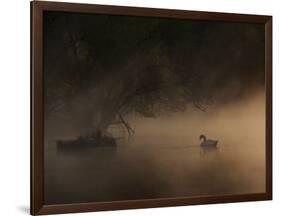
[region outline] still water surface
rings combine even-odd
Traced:
[[[46,138],[45,143],[45,203],[50,204],[63,203],[124,200],[156,198],[204,196],[234,194],[257,193],[265,191],[265,146],[264,123],[264,108],[256,104],[263,98],[257,97],[254,101],[248,102],[243,108],[233,107],[227,107],[221,112],[200,113],[196,116],[197,111],[183,115],[168,117],[161,119],[137,119],[136,134],[128,139],[119,139],[117,147],[102,147],[87,149],[82,149],[78,151],[58,151],[55,142]],[[219,140],[218,149],[204,150],[199,146],[199,137],[201,133]]]
[[[162,137],[161,147],[156,147],[154,143],[145,143],[137,145],[124,145],[116,148],[106,147],[95,148],[88,150],[82,150],[78,152],[69,152],[57,151],[54,144],[48,151],[49,162],[45,172],[47,180],[46,184],[47,190],[46,198],[47,203],[62,203],[135,199],[167,197],[230,194],[264,192],[264,167],[263,163],[257,163],[248,158],[262,157],[250,148],[239,149],[229,143],[220,146],[216,149],[204,150],[196,145],[187,145],[183,142],[174,143],[175,138]]]

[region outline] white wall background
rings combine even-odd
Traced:
[[[1,101],[0,112],[0,192],[0,215],[10,216],[21,215],[27,215],[29,210],[29,121],[30,117],[29,110],[29,88],[30,84],[29,75],[29,0],[6,0],[1,2],[0,18],[0,52],[1,56],[0,61],[0,97]],[[274,200],[270,201],[226,204],[179,207],[150,209],[138,210],[131,210],[110,212],[88,213],[80,215],[113,216],[128,216],[132,214],[136,216],[159,215],[214,215],[218,216],[223,215],[233,216],[239,215],[276,215],[276,212],[281,210],[281,176],[280,172],[281,156],[280,137],[278,131],[281,127],[280,117],[281,103],[281,97],[277,95],[281,88],[278,84],[281,82],[280,65],[281,11],[281,7],[278,0],[237,0],[233,1],[225,0],[141,0],[70,0],[73,2],[79,2],[103,4],[165,8],[242,13],[273,15],[273,63],[274,79],[273,77],[274,95],[273,99],[274,103],[273,137],[274,145]]]

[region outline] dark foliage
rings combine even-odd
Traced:
[[[263,84],[263,71],[264,67],[263,52],[264,29],[260,25],[234,23],[230,25],[224,23],[191,21],[174,19],[151,18],[67,13],[45,12],[44,17],[45,94],[45,107],[47,116],[56,113],[62,113],[73,120],[73,124],[82,125],[85,131],[100,131],[105,132],[109,125],[115,124],[122,125],[131,135],[134,131],[125,119],[126,114],[137,113],[146,117],[154,117],[175,112],[184,111],[188,105],[192,104],[204,112],[211,103],[216,93],[230,83],[236,82],[257,85]],[[240,88],[232,95],[228,95],[229,99],[240,94],[238,92],[245,90]],[[258,71],[258,77],[252,79],[251,74],[253,70]]]

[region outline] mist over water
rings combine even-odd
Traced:
[[[74,152],[58,151],[54,139],[74,139],[80,132],[72,131],[65,125],[61,125],[58,121],[49,123],[45,139],[45,204],[123,200],[180,197],[204,196],[234,194],[260,193],[265,191],[265,97],[262,90],[246,97],[235,103],[219,104],[212,106],[205,112],[192,108],[172,115],[153,118],[145,118],[134,115],[128,116],[128,120],[134,128],[135,132],[134,136],[117,139],[117,147],[103,147],[87,149]],[[208,138],[218,140],[218,149],[203,150],[200,146],[199,134],[204,134]],[[111,130],[112,134],[117,137],[121,135],[119,131]]]
[[[196,20],[99,14],[73,13],[64,13],[53,11],[45,11],[43,15],[44,81],[44,188],[44,204],[54,204],[161,198],[256,193],[265,192],[265,98],[264,93],[265,73],[265,28],[263,24]],[[202,133],[209,139],[218,140],[217,148],[201,149],[199,137]],[[129,134],[128,123],[136,131],[131,137],[119,127],[127,128]],[[206,112],[199,111],[206,108]]]

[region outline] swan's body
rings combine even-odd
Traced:
[[[218,142],[218,140],[212,140],[208,139],[208,141],[205,135],[200,135],[200,138],[199,139],[203,141],[200,143],[201,148],[202,147],[216,147]]]

